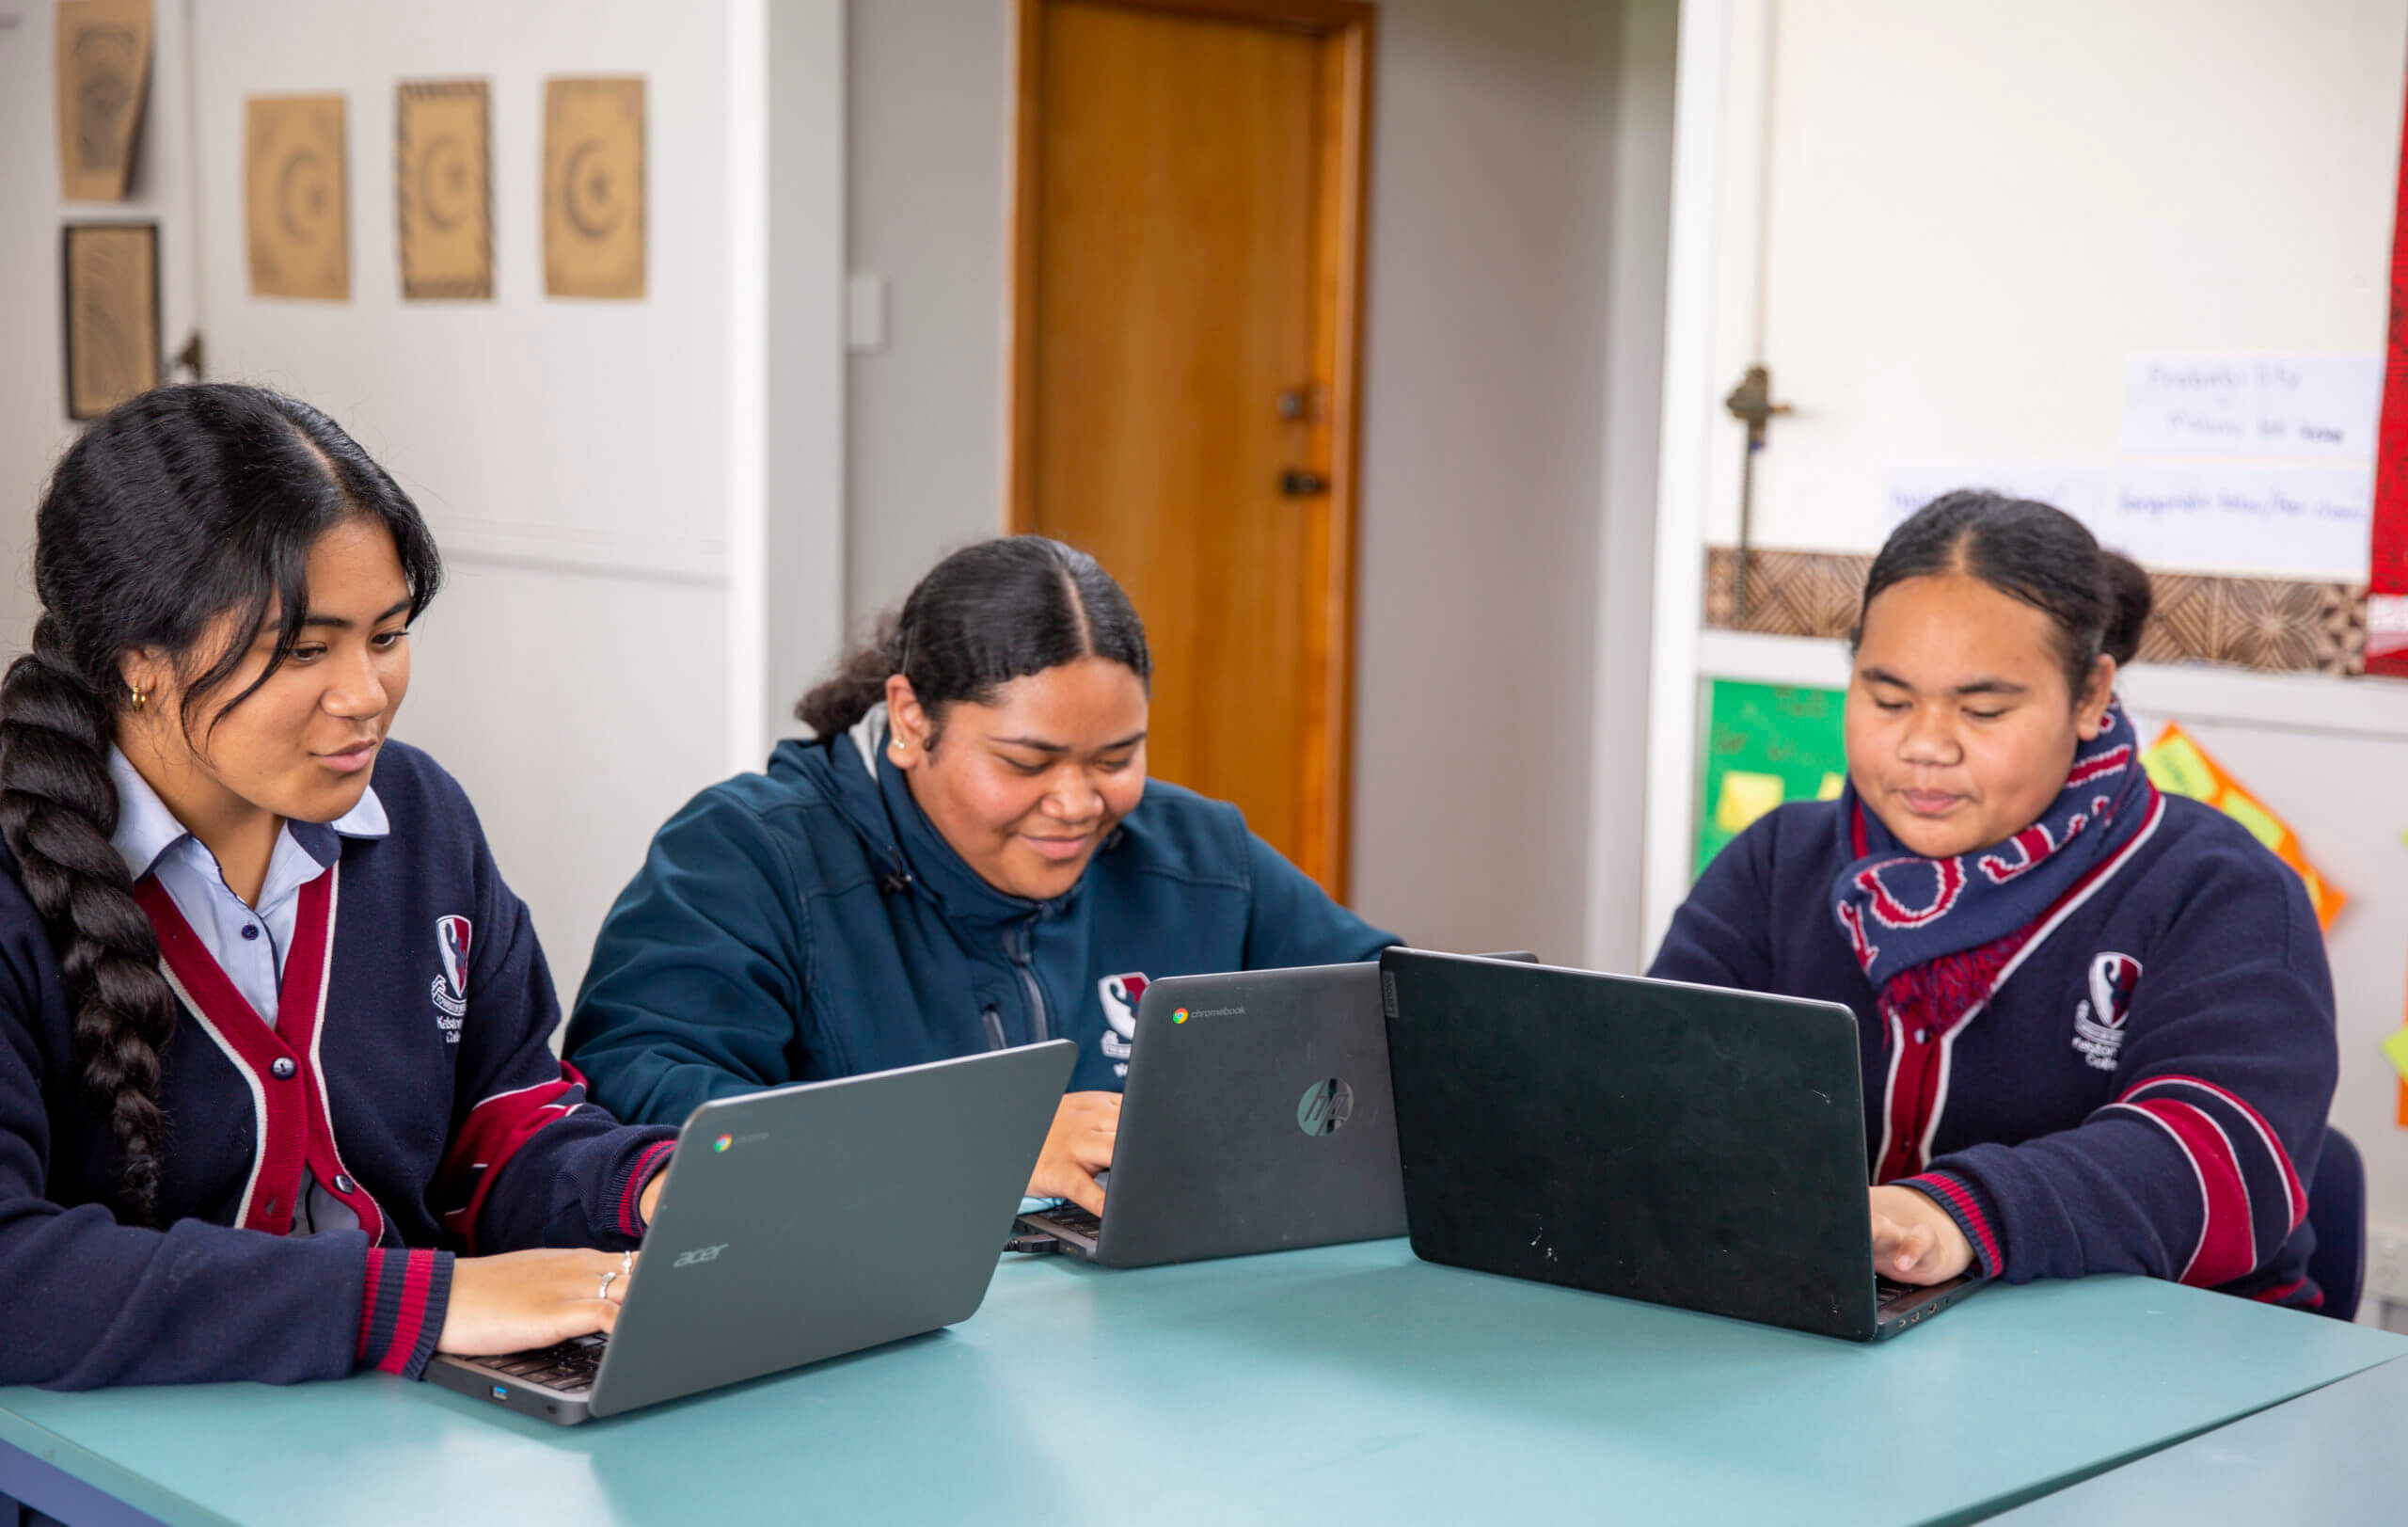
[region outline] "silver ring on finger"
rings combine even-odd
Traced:
[[[600,1284],[597,1293],[597,1299],[607,1300],[609,1289],[612,1282],[623,1276],[618,1269],[604,1272],[600,1277]]]
[[[623,1259],[620,1270],[622,1276],[631,1277],[635,1253],[632,1249],[623,1251]]]

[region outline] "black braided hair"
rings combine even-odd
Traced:
[[[94,424],[62,457],[38,512],[34,581],[43,608],[29,649],[0,676],[0,832],[61,962],[86,1105],[105,1122],[119,1159],[119,1213],[139,1223],[153,1219],[169,1123],[159,1105],[161,1051],[174,1031],[179,1007],[160,969],[156,939],[111,842],[119,805],[106,765],[119,717],[132,700],[119,665],[137,650],[167,655],[183,679],[183,732],[212,705],[211,725],[248,696],[288,658],[308,610],[307,560],[320,534],[348,518],[372,517],[390,530],[418,615],[440,583],[440,561],[411,501],[337,424],[308,406],[256,388],[207,383],[163,389],[132,399]],[[271,610],[278,612],[277,643],[261,677],[230,698],[218,698]],[[199,651],[210,629],[230,613],[237,638],[214,656]]]
[[[1960,570],[2046,613],[2054,625],[2058,655],[2074,706],[2079,707],[2099,656],[2112,657],[2119,668],[2134,660],[2152,605],[2152,588],[2146,572],[2127,556],[2100,546],[2082,522],[2052,505],[1981,489],[1959,489],[1932,501],[1894,529],[1869,570],[1851,644],[1861,640],[1864,612],[1887,587],[1910,578]]]
[[[1151,676],[1143,624],[1118,582],[1089,554],[1055,540],[1032,534],[999,537],[973,544],[945,556],[915,586],[899,609],[881,615],[871,640],[848,654],[832,676],[802,697],[794,713],[823,739],[847,731],[883,698],[888,677],[902,674],[933,724],[956,702],[986,703],[1009,681],[1093,655],[1120,662],[1146,682]]]

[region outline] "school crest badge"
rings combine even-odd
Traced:
[[[2071,1047],[2083,1055],[2088,1066],[2103,1071],[2113,1071],[2116,1066],[2142,967],[2135,958],[2110,950],[2095,956],[2088,973],[2088,995],[2077,1004]]]
[[[1139,1002],[1149,981],[1144,973],[1127,973],[1104,977],[1097,983],[1106,1027],[1100,1043],[1106,1058],[1114,1061],[1117,1074],[1126,1077],[1129,1058],[1133,1051]]]
[[[473,927],[467,918],[456,915],[448,915],[436,920],[436,946],[442,973],[434,979],[430,995],[448,1043],[457,1043],[466,1008],[466,988]]]

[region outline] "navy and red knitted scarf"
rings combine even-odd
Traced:
[[[1944,1032],[1986,1000],[2003,969],[2052,915],[2145,826],[2157,794],[2140,764],[2135,730],[2117,701],[2110,703],[2099,737],[2078,747],[2067,784],[2036,821],[1999,845],[1940,860],[1909,853],[1847,786],[1839,819],[1848,863],[1834,882],[1835,916],[1886,1012]]]

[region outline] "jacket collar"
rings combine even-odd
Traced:
[[[125,756],[113,743],[107,765],[118,798],[118,822],[110,841],[135,882],[150,873],[161,857],[192,835]],[[341,853],[340,838],[380,838],[390,834],[389,821],[372,786],[350,811],[327,824],[286,819],[282,832],[322,869],[333,865]]]
[[[1071,909],[1085,885],[1085,876],[1061,897],[1040,901],[1013,896],[992,887],[973,870],[930,821],[911,792],[907,777],[889,757],[886,706],[881,702],[843,736],[829,740],[824,750],[837,807],[865,845],[890,890],[905,887],[929,898],[950,920],[991,926],[1062,915]]]

